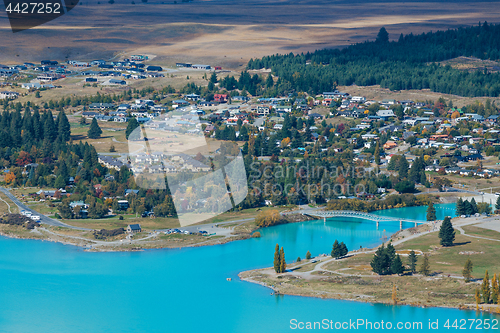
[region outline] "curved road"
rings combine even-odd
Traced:
[[[64,227],[77,230],[93,230],[91,229],[78,227],[69,225],[60,221],[48,217],[30,208],[21,202],[7,189],[3,187],[0,187],[0,191],[6,195],[10,200],[18,206],[20,211],[22,210],[30,212],[34,215],[39,215],[41,223],[54,226],[60,227]]]

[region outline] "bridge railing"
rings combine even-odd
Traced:
[[[427,221],[416,220],[378,215],[365,212],[349,211],[344,210],[338,211],[340,210],[328,211],[312,211],[304,210],[299,212],[305,215],[307,215],[326,218],[331,217],[350,217],[363,218],[371,220],[380,221],[392,221],[418,223],[427,223]]]

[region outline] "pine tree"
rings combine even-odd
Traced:
[[[370,263],[371,266],[373,271],[374,272],[380,275],[385,275],[390,274],[391,262],[391,261],[388,254],[384,244],[382,244],[376,251]]]
[[[465,215],[466,215],[464,207],[464,203],[461,197],[457,200],[456,207],[456,213],[458,216]]]
[[[490,303],[491,299],[491,294],[489,278],[488,270],[486,270],[481,287],[481,296],[483,303],[488,304]]]
[[[128,122],[127,127],[125,132],[126,136],[126,139],[129,139],[130,134],[139,126],[139,124],[134,116]],[[133,140],[139,138],[130,138]]]
[[[280,273],[284,273],[286,270],[286,266],[285,255],[283,247],[281,247],[280,254]]]
[[[376,165],[380,165],[380,146],[379,142],[377,142],[374,153],[375,163]]]
[[[64,112],[65,111],[61,111],[58,115],[57,120],[58,132],[58,136],[59,140],[66,142],[70,140],[71,132],[71,127],[67,117]]]
[[[376,42],[381,43],[388,43],[389,39],[389,35],[385,27],[382,27],[379,31],[378,36],[377,34]]]
[[[332,248],[331,255],[333,258],[337,258],[341,256],[340,251],[340,246],[337,239],[335,241]]]
[[[87,133],[88,138],[92,139],[96,139],[100,137],[102,133],[102,131],[98,124],[96,119],[94,118],[93,118],[89,129]]]
[[[464,278],[467,283],[471,281],[472,278],[473,264],[469,257],[465,263],[463,271],[462,269],[462,274]]]
[[[274,256],[274,269],[276,273],[280,273],[281,264],[280,259],[280,253],[279,246],[280,245],[276,244]]]
[[[215,72],[213,72],[210,78],[210,82],[214,84],[218,82],[217,75]]]
[[[412,250],[409,255],[408,258],[410,269],[412,273],[415,273],[416,269],[417,260],[418,260],[416,253]]]
[[[273,87],[274,83],[273,78],[271,73],[269,73],[267,78],[266,81],[266,87],[269,88]]]
[[[404,155],[399,158],[399,165],[398,170],[399,178],[402,179],[407,178],[408,176],[408,163]]]
[[[472,198],[470,202],[470,204],[472,208],[472,213],[469,215],[472,215],[478,213],[478,210],[476,202],[474,198]]]
[[[339,247],[340,249],[340,255],[343,256],[347,255],[348,253],[348,249],[344,242],[341,242]]]
[[[499,282],[497,276],[497,274],[494,274],[492,281],[491,294],[491,301],[493,304],[497,304],[500,298],[500,291]]]
[[[45,117],[44,128],[44,139],[48,139],[50,142],[54,142],[57,136],[57,132],[53,118],[52,112],[49,110]]]
[[[464,209],[465,215],[472,215],[474,214],[474,210],[472,205],[471,204],[468,200],[464,200]]]
[[[441,245],[446,247],[448,246],[452,246],[455,238],[455,231],[451,223],[451,220],[449,216],[446,216],[443,221],[439,232],[440,243]]]
[[[424,275],[427,276],[430,274],[430,266],[429,259],[427,255],[428,254],[424,254],[422,263],[420,267],[419,272]]]
[[[396,256],[396,252],[394,247],[391,242],[389,242],[386,248],[386,252],[388,256],[389,260],[389,268],[390,266],[394,260]]]
[[[428,206],[427,213],[427,217],[426,215],[427,221],[435,221],[436,219],[436,209],[435,209],[433,204],[432,201],[431,201]]]
[[[393,261],[391,265],[391,268],[392,274],[396,274],[401,275],[404,271],[404,267],[401,259],[398,253]]]
[[[310,251],[307,251],[306,255],[306,259],[308,260],[311,259],[312,255],[311,255]]]

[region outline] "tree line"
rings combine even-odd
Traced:
[[[378,84],[391,90],[414,89],[430,89],[436,92],[466,96],[499,96],[500,92],[499,73],[491,73],[486,70],[476,71],[463,71],[436,63],[461,56],[473,56],[482,59],[496,60],[500,58],[500,25],[484,23],[476,26],[425,33],[418,35],[400,35],[398,41],[389,42],[388,36],[384,37],[385,28],[382,28],[376,41],[355,44],[343,49],[333,49],[319,50],[312,53],[292,54],[267,56],[260,59],[250,59],[247,69],[256,69],[269,68],[275,76],[288,85],[289,92],[302,91],[314,94],[333,90],[338,85],[348,86],[354,84],[365,86]]]

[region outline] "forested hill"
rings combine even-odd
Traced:
[[[436,64],[438,62],[462,56],[473,56],[481,59],[500,60],[500,24],[490,24],[486,23],[477,26],[425,33],[418,35],[400,35],[398,42],[389,42],[388,32],[383,27],[379,32],[376,41],[355,44],[343,49],[333,49],[319,50],[313,53],[301,54],[275,55],[249,61],[248,69],[272,68],[272,73],[280,77],[281,87],[276,87],[278,93],[293,89],[316,94],[332,90],[335,85],[348,85],[355,84],[364,86],[379,84],[383,87],[393,90],[412,89],[430,89],[437,92],[468,96],[489,96],[496,97],[500,95],[500,74],[485,71],[467,72]]]

